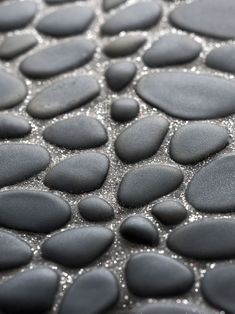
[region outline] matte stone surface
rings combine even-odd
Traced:
[[[148,245],[151,246],[155,246],[158,244],[159,240],[159,236],[157,228],[154,225],[150,220],[142,216],[138,215],[134,215],[125,219],[122,223],[119,230],[122,237],[131,242],[138,244]]]
[[[108,270],[104,268],[98,268],[91,271],[85,273],[76,279],[72,285],[67,291],[60,307],[59,314],[77,313],[88,314],[100,314],[104,313],[113,308],[119,299],[119,285],[117,280],[112,273]]]
[[[121,205],[128,208],[133,208],[143,206],[153,201],[158,198],[163,196],[173,191],[179,187],[183,180],[183,174],[180,169],[176,168],[172,166],[164,165],[152,165],[150,166],[143,166],[136,169],[130,171],[125,174],[119,186],[118,193],[118,200]]]
[[[124,98],[120,98],[113,101],[111,105],[111,116],[113,120],[121,123],[130,121],[137,117],[137,116],[139,113],[139,104],[136,100],[131,98],[127,98],[123,97]]]
[[[206,219],[199,221],[178,228],[173,231],[168,238],[167,243],[168,247],[173,251],[179,254],[190,258],[206,260],[211,260],[231,258],[235,258],[235,245],[234,241],[235,233],[235,219]]]
[[[41,268],[36,268],[19,273],[12,278],[8,280],[3,282],[0,286],[0,309],[4,311],[4,313],[11,314],[36,314],[44,313],[50,310],[53,306],[54,300],[58,289],[59,279],[59,275],[55,271],[45,267],[39,267]]]
[[[13,107],[21,103],[25,98],[27,94],[27,90],[26,86],[22,80],[16,77],[11,74],[4,71],[0,71],[0,110],[8,109]]]
[[[43,134],[43,138],[47,141],[57,146],[66,148],[71,149],[86,149],[98,147],[106,143],[108,139],[106,130],[101,122],[95,118],[83,115],[82,115],[71,118],[62,120],[50,125],[44,130]]]
[[[154,205],[152,209],[152,213],[156,219],[157,218],[162,224],[169,226],[179,224],[184,221],[187,217],[187,211],[186,209],[181,202],[168,199],[170,200],[165,200],[161,202]]]
[[[11,233],[6,232],[1,230],[0,235],[0,249],[1,253],[0,258],[0,270],[7,270],[19,267],[27,264],[31,261],[32,257],[32,252],[29,246],[26,242],[22,240],[18,237]]]
[[[152,47],[147,50],[143,56],[143,62],[148,66],[153,68],[156,67],[163,67],[167,66],[178,65],[190,62],[197,58],[202,50],[201,45],[191,38],[192,37],[173,34],[170,34],[163,36],[159,39],[153,43]]]
[[[10,144],[0,144],[0,187],[12,185],[25,180],[37,174],[43,170],[48,166],[50,161],[50,157],[48,151],[43,147],[39,145],[33,144]]]
[[[0,31],[9,31],[23,28],[32,21],[37,11],[37,6],[35,2],[29,1],[14,1],[5,4],[1,4],[0,9]]]
[[[81,75],[73,77],[65,78],[55,82],[40,91],[30,102],[27,108],[27,111],[32,117],[42,119],[48,119],[67,112],[80,107],[86,104],[91,101],[99,95],[100,91],[100,87],[96,79],[91,76]]]
[[[193,306],[180,304],[174,303],[168,303],[170,302],[163,304],[147,304],[138,308],[135,308],[131,314],[206,314],[213,313],[198,308],[198,309]]]
[[[58,10],[48,14],[41,18],[38,23],[36,28],[39,32],[49,36],[58,37],[62,37],[76,35],[85,32],[91,23],[94,18],[94,14],[93,10],[89,7],[83,6],[77,6],[73,5],[73,6],[59,8]]]
[[[229,135],[226,129],[223,127],[215,124],[199,122],[190,123],[178,129],[171,139],[170,148],[170,154],[172,159],[179,163],[184,164],[193,164],[201,161],[205,159],[211,155],[216,153],[222,150],[229,142]]]
[[[126,0],[103,0],[102,4],[103,10],[107,12],[107,11],[111,11],[109,10],[113,9],[126,2]]]
[[[235,113],[235,93],[234,84],[230,81],[219,77],[202,74],[201,75],[192,73],[178,72],[163,72],[161,73],[153,73],[145,75],[139,81],[136,88],[137,94],[145,101],[152,106],[157,108],[174,117],[189,120],[199,120],[219,118],[228,116]]]
[[[234,193],[235,185],[234,179],[235,173],[234,165],[235,159],[235,153],[226,154],[216,159],[200,169],[194,176],[188,186],[186,193],[186,197],[188,201],[196,210],[209,213],[222,213],[233,212],[235,209],[235,197]]]
[[[21,72],[26,76],[33,79],[46,79],[62,73],[70,71],[80,67],[86,64],[92,59],[95,52],[96,45],[93,41],[83,38],[73,39],[69,41],[65,41],[54,44],[39,51],[34,54],[27,57],[21,62],[20,67]]]
[[[1,227],[27,231],[31,232],[46,233],[53,231],[65,225],[70,218],[71,210],[69,204],[60,197],[48,192],[28,190],[12,190],[8,191],[0,192],[0,225]]]
[[[235,62],[234,58],[235,50],[235,45],[233,44],[228,44],[214,49],[207,55],[206,60],[206,65],[209,67],[217,70],[226,72],[234,74],[235,72]]]
[[[3,139],[19,138],[28,135],[31,131],[31,126],[27,120],[22,117],[10,114],[0,114],[0,138]]]
[[[189,291],[194,283],[194,275],[191,269],[187,267],[183,264],[169,257],[153,253],[139,253],[131,256],[127,263],[125,271],[126,280],[128,289],[136,296],[148,298],[167,297],[179,295],[188,291]]]
[[[133,62],[129,61],[118,61],[118,62],[111,64],[108,68],[105,73],[105,78],[108,85],[111,90],[118,92],[125,88],[133,79],[137,71],[136,65]]]
[[[21,35],[13,35],[5,37],[0,47],[0,58],[7,60],[9,60],[19,56],[20,55],[26,52],[32,48],[37,45],[38,42],[35,36],[31,34],[23,34]]]
[[[145,159],[150,157],[156,154],[162,143],[165,137],[168,130],[169,123],[165,118],[157,116],[158,115],[153,115],[139,120],[131,125],[123,131],[121,133],[117,138],[115,142],[115,151],[117,155],[123,162],[130,163],[138,162]]]
[[[59,4],[74,2],[78,0],[45,0],[46,3],[50,5],[55,5]]]
[[[191,31],[202,35],[214,38],[226,40],[227,39],[235,39],[235,22],[234,18],[235,12],[235,2],[232,0],[205,0],[201,1],[197,0],[191,3],[179,5],[169,16],[170,22],[175,26],[181,29],[185,30],[189,32]]]
[[[104,46],[103,51],[108,57],[113,58],[118,58],[128,56],[135,53],[138,50],[145,44],[146,40],[146,38],[142,35],[128,35],[120,37],[119,37],[111,41],[110,41]]]
[[[78,209],[81,216],[86,220],[92,222],[104,222],[112,220],[114,217],[114,210],[113,208],[108,202],[101,198],[96,196],[90,196],[81,200],[78,205]]]
[[[86,153],[82,153],[66,159],[60,162],[51,169],[49,171],[44,180],[45,185],[52,189],[58,190],[66,192],[75,194],[79,194],[92,191],[100,188],[103,184],[106,178],[109,168],[109,162],[108,158],[104,155],[99,153],[90,152]]]
[[[46,259],[70,268],[81,268],[86,266],[92,263],[99,258],[109,249],[112,244],[114,240],[114,236],[113,232],[109,229],[102,227],[95,226],[93,227],[86,227],[70,229],[56,234],[51,237],[44,242],[42,246],[42,256]]]
[[[145,2],[141,1],[136,3],[119,10],[108,18],[101,27],[101,31],[103,35],[114,35],[124,31],[146,30],[152,27],[157,24],[160,19],[161,15],[161,8],[158,2],[150,1]]]

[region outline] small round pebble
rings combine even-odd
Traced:
[[[27,135],[31,132],[31,126],[27,120],[25,118],[18,116],[10,114],[0,114],[0,138],[3,139],[10,139],[23,137]]]
[[[124,123],[130,121],[134,119],[138,116],[139,112],[139,104],[136,100],[131,98],[127,98],[123,97],[124,98],[120,98],[113,101],[111,105],[111,116],[113,120],[120,123]]]
[[[187,217],[187,211],[186,209],[181,202],[168,199],[170,200],[165,200],[161,202],[154,205],[152,209],[152,213],[154,217],[158,219],[161,223],[167,226],[170,226],[179,224],[184,221]]]
[[[81,200],[78,205],[78,209],[81,216],[86,220],[92,222],[104,222],[112,220],[114,217],[114,210],[113,208],[108,202],[101,198],[96,196],[90,196]]]
[[[213,69],[234,74],[235,74],[235,62],[234,58],[235,50],[235,45],[233,44],[228,44],[217,48],[213,49],[207,56],[205,61],[207,66]]]
[[[102,3],[102,5],[103,11],[107,12],[113,9],[126,2],[128,0],[103,0]]]
[[[148,219],[142,216],[138,215],[134,215],[125,219],[120,226],[119,230],[122,237],[129,241],[134,243],[139,244],[150,246],[157,246],[159,241],[159,234],[157,229],[152,222]]]
[[[133,313],[132,311],[129,313],[134,314],[212,314],[211,312],[207,312],[203,309],[197,308],[193,306],[181,304],[171,302],[167,302],[165,303],[160,303],[146,304],[142,306],[134,308]]]

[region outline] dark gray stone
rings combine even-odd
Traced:
[[[174,303],[170,302],[170,303],[147,304],[137,308],[135,308],[131,314],[209,314],[213,314],[210,312],[205,311],[205,309],[200,309],[193,306]]]
[[[235,45],[233,44],[228,44],[214,49],[207,55],[206,60],[206,65],[209,67],[217,70],[235,74],[235,62],[234,58],[235,50]]]
[[[22,117],[10,114],[0,114],[0,138],[3,139],[19,138],[28,135],[31,131],[31,126],[27,120]]]
[[[103,10],[103,11],[107,12],[113,9],[126,2],[126,0],[103,0],[102,4]]]
[[[139,104],[136,100],[131,98],[127,98],[123,97],[124,98],[120,98],[113,101],[111,105],[111,116],[113,120],[121,123],[130,121],[137,117],[137,116],[139,113]]]
[[[46,3],[50,5],[55,5],[60,4],[67,3],[78,1],[76,0],[45,0]],[[83,0],[79,0],[81,1]]]

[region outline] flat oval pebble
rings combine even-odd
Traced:
[[[116,39],[109,42],[104,46],[103,50],[104,54],[111,58],[118,58],[128,56],[135,53],[136,52],[143,46],[146,41],[146,38],[142,35],[125,35],[127,36],[123,36],[116,38]]]
[[[108,18],[101,27],[101,31],[103,35],[109,35],[109,36],[117,34],[123,31],[147,30],[157,24],[161,17],[161,8],[159,4],[153,1],[149,1],[145,2],[141,1],[136,3],[119,10]]]
[[[202,74],[201,75],[192,73],[178,72],[163,72],[161,73],[153,73],[145,75],[138,82],[136,90],[137,94],[145,101],[152,106],[157,108],[174,117],[189,120],[199,120],[219,118],[228,116],[235,113],[235,93],[234,84],[230,81],[219,77]]]
[[[58,289],[59,281],[59,275],[53,270],[49,268],[43,267],[34,268],[17,274],[10,279],[1,283],[0,288],[0,308],[4,313],[11,314],[35,314],[35,313],[39,314],[44,313],[52,309],[56,294]]]
[[[8,191],[0,192],[0,225],[1,227],[40,233],[49,233],[65,225],[70,218],[71,212],[69,204],[60,197],[48,192],[28,190],[12,190]]]
[[[65,78],[58,81],[41,90],[30,102],[27,108],[27,111],[32,117],[42,119],[48,119],[67,112],[85,105],[91,101],[99,95],[100,91],[100,87],[96,79],[91,76],[83,75],[79,75],[74,77]]]
[[[119,230],[122,237],[129,241],[137,244],[141,244],[149,246],[157,246],[159,241],[159,234],[157,229],[152,222],[148,219],[142,216],[138,215],[134,215],[125,219],[122,223]]]
[[[57,146],[66,148],[71,149],[86,149],[98,147],[106,143],[108,139],[106,130],[99,120],[85,115],[82,115],[59,121],[49,126],[43,131],[43,138],[47,141]]]
[[[105,78],[108,85],[111,90],[118,92],[125,88],[133,79],[137,71],[136,65],[133,62],[129,61],[118,61],[118,62],[111,64],[108,68],[105,73]]]
[[[152,46],[147,50],[143,56],[143,61],[147,66],[152,68],[169,66],[178,65],[190,62],[197,58],[202,50],[201,45],[191,38],[192,37],[173,34],[170,34],[163,36],[152,44]]]
[[[125,271],[125,275],[128,289],[135,295],[139,297],[149,298],[168,297],[179,295],[184,293],[190,290],[194,283],[194,275],[192,270],[180,262],[166,256],[153,253],[138,253],[130,257],[126,265]]]
[[[8,270],[22,266],[28,264],[31,260],[33,255],[31,249],[27,243],[16,236],[10,233],[1,230],[0,235],[0,249],[1,253],[0,258],[0,270]]]
[[[40,50],[34,54],[27,57],[21,62],[20,67],[21,72],[26,76],[33,79],[45,79],[73,70],[82,66],[89,62],[92,59],[95,52],[96,45],[93,41],[83,38],[73,39],[69,41],[60,42]]]
[[[205,61],[207,66],[214,69],[221,71],[230,73],[234,74],[235,72],[235,62],[234,58],[235,50],[235,45],[233,44],[228,44],[212,50],[207,56]]]
[[[123,97],[124,98],[120,98],[113,101],[111,105],[111,116],[113,120],[121,123],[130,121],[137,117],[139,113],[139,104],[136,100],[131,98],[127,98]]]
[[[27,90],[26,86],[22,80],[16,77],[11,74],[4,71],[0,71],[0,110],[9,109],[21,103],[25,98],[27,94]]]
[[[121,205],[128,208],[134,208],[138,207],[143,206],[153,201],[158,198],[170,193],[179,187],[183,180],[183,175],[182,171],[178,168],[172,166],[164,165],[153,165],[149,166],[144,166],[130,171],[125,174],[119,186],[118,193],[118,200]]]
[[[92,191],[100,188],[103,184],[105,180],[108,173],[109,167],[109,159],[105,155],[98,153],[93,152],[83,153],[75,155],[60,162],[51,169],[50,169],[45,178],[44,183],[48,188],[75,194],[79,194]]]
[[[235,194],[234,196],[235,183],[233,179],[235,175],[234,162],[235,164],[235,153],[227,154],[214,160],[207,165],[201,168],[194,176],[188,186],[186,193],[186,197],[188,201],[196,210],[208,213],[222,213],[233,212],[235,209]]]
[[[102,314],[113,308],[115,306],[119,299],[120,290],[118,282],[115,276],[108,270],[104,268],[98,268],[91,271],[85,273],[78,277],[74,282],[70,288],[66,292],[59,310],[59,314],[77,313],[88,314]]]
[[[208,270],[202,280],[201,285],[201,289],[203,296],[208,303],[212,306],[227,313],[234,313],[235,305],[234,295],[235,291],[235,266],[232,264],[223,264],[225,265],[220,265]]]
[[[70,229],[56,234],[54,235],[43,243],[41,249],[43,258],[49,260],[66,267],[73,268],[81,268],[86,266],[92,263],[103,255],[110,247],[113,243],[114,239],[114,235],[112,231],[104,227],[92,226],[94,227],[86,227]]]
[[[113,9],[126,2],[128,0],[103,0],[102,2],[102,6],[104,11],[107,12]]]
[[[25,118],[18,116],[10,114],[0,114],[0,138],[3,139],[19,138],[28,135],[31,131],[31,126],[27,120]]]
[[[181,202],[174,200],[172,200],[168,199],[170,200],[165,200],[161,202],[154,205],[151,212],[152,212],[153,216],[158,219],[161,223],[167,226],[170,226],[179,224],[184,221],[187,217],[187,211],[183,204]]]
[[[23,28],[32,21],[37,11],[37,6],[35,2],[29,1],[14,1],[11,3],[5,4],[1,4],[0,9],[0,30],[1,32],[5,31],[9,31]]]
[[[90,196],[81,200],[78,205],[78,209],[81,216],[86,220],[92,222],[104,222],[112,220],[114,217],[114,210],[113,208],[108,202],[101,198],[96,196]]]
[[[194,32],[204,36],[225,40],[235,38],[235,22],[234,18],[235,12],[235,2],[232,0],[227,0],[223,1],[219,0],[197,0],[190,3],[181,4],[173,10],[169,17],[170,21],[174,26],[189,32]]]
[[[168,238],[167,243],[168,247],[173,251],[180,255],[194,259],[211,260],[233,258],[235,257],[235,245],[234,241],[235,233],[235,219],[205,219],[204,220],[195,222],[178,228],[173,231]]]
[[[117,138],[115,142],[115,150],[116,154],[123,162],[130,163],[135,163],[150,157],[156,154],[162,143],[167,133],[169,125],[168,121],[165,118],[155,115],[143,118],[131,125],[123,131],[121,133]]]
[[[223,127],[215,124],[199,122],[193,122],[195,123],[190,123],[178,129],[171,139],[170,146],[170,154],[172,159],[181,164],[193,164],[199,162],[220,151],[228,145],[229,141],[229,135],[226,129]]]
[[[80,34],[86,31],[89,26],[94,18],[94,14],[93,10],[89,7],[83,6],[77,6],[73,5],[75,6],[71,6],[63,8],[63,7],[51,13],[46,15],[40,19],[36,27],[39,32],[49,36],[58,37],[62,37],[75,35]]]
[[[20,55],[26,52],[37,45],[38,42],[36,38],[33,34],[24,34],[20,35],[14,35],[5,37],[0,47],[0,58],[5,60],[9,60],[19,56]]]
[[[207,314],[211,313],[212,314],[211,312],[206,312],[204,308],[202,313],[202,309],[197,308],[193,306],[175,303],[170,302],[172,303],[159,304],[161,303],[155,304],[147,304],[140,307],[139,308],[135,308],[131,314]]]
[[[2,187],[15,184],[25,180],[37,174],[46,168],[49,164],[50,160],[50,156],[47,150],[43,147],[39,145],[33,144],[10,144],[0,144],[0,187]]]

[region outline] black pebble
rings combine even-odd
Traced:
[[[122,123],[127,122],[132,120],[137,117],[137,116],[139,113],[139,104],[136,100],[131,98],[127,98],[123,97],[124,98],[120,98],[113,101],[111,105],[111,116],[113,120]]]
[[[235,62],[234,58],[235,50],[235,45],[233,44],[228,44],[214,49],[207,55],[206,60],[206,65],[211,68],[221,71],[230,73],[235,74]]]
[[[128,0],[103,0],[102,3],[103,11],[107,12],[113,9],[126,2]]]
[[[170,302],[165,302],[167,303],[162,303],[146,304],[137,308],[136,308],[129,314],[213,314],[210,312],[205,311],[205,309],[200,309],[193,306],[181,304]]]
[[[31,131],[31,126],[27,120],[22,117],[10,114],[0,114],[0,138],[3,139],[19,138],[28,135]]]

